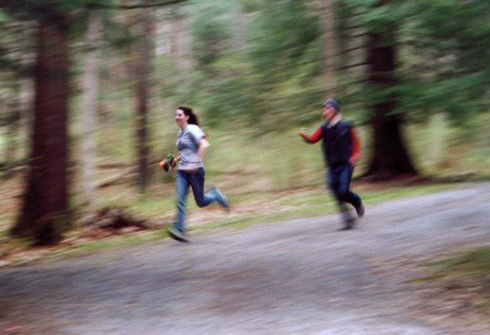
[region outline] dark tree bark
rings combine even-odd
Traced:
[[[140,192],[144,194],[149,178],[149,167],[148,169],[150,151],[149,142],[149,127],[148,123],[149,113],[149,103],[151,80],[150,80],[154,33],[154,21],[152,13],[147,9],[143,9],[137,17],[136,23],[141,39],[136,45],[134,73],[136,80],[135,86],[136,116],[136,146],[138,173],[137,183]]]
[[[402,115],[392,113],[395,109],[397,105],[397,97],[394,95],[384,96],[372,105],[372,113],[373,117],[371,121],[373,138],[372,149],[372,155],[366,175],[376,179],[387,179],[402,175],[413,175],[417,173],[405,144],[402,132],[403,120]],[[396,67],[396,47],[394,41],[394,35],[391,31],[384,33],[369,33],[368,38],[367,62],[368,66],[368,80],[371,86],[375,88],[379,93],[396,85],[395,73]]]
[[[68,146],[67,123],[68,111],[70,50],[69,45],[67,17],[59,15],[54,15],[49,19],[39,21],[37,40],[38,40],[35,79],[34,127],[32,138],[30,164],[22,208],[16,224],[12,229],[13,236],[31,238],[38,245],[56,244],[61,238],[63,229],[67,227],[69,222],[68,181]]]
[[[325,91],[327,92],[326,96],[332,97],[336,97],[338,93],[338,85],[337,69],[339,68],[337,56],[339,51],[337,37],[335,32],[336,22],[335,10],[336,10],[336,0],[321,0],[321,10],[323,14],[321,21],[323,33],[322,40],[323,44],[324,70],[323,68],[326,84]]]
[[[150,9],[143,9],[133,13],[129,13],[126,17],[127,23],[140,39],[128,47],[127,63],[128,71],[130,75],[132,88],[134,89],[135,107],[135,142],[136,156],[137,178],[136,182],[140,193],[144,193],[150,177],[150,171],[148,167],[150,154],[149,135],[149,126],[148,122],[150,111],[151,81],[152,65],[154,49],[155,29],[155,18]]]

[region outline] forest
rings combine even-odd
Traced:
[[[173,210],[173,175],[159,170],[157,164],[167,152],[175,152],[175,108],[180,105],[191,105],[197,112],[211,144],[206,162],[211,180],[221,183],[237,201],[268,190],[264,197],[275,197],[274,192],[302,190],[323,184],[323,163],[319,149],[306,148],[295,134],[301,127],[312,131],[320,125],[321,104],[328,96],[340,99],[343,116],[354,121],[361,134],[363,155],[355,179],[377,185],[407,178],[451,177],[488,179],[490,162],[490,20],[490,2],[486,0],[445,0],[423,1],[397,0],[4,0],[0,1],[0,188],[1,195],[0,228],[5,236],[28,239],[35,245],[57,245],[81,219],[113,205],[159,217],[160,212]]]

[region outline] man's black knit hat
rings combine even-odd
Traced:
[[[336,109],[338,111],[340,111],[340,105],[338,101],[332,98],[328,98],[330,99],[325,100],[323,104],[321,105],[324,107],[332,107]]]

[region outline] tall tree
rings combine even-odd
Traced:
[[[320,18],[323,32],[322,39],[322,43],[324,63],[324,69],[326,86],[325,90],[327,96],[337,96],[337,88],[339,85],[337,75],[339,64],[338,60],[339,54],[337,43],[336,26],[336,0],[322,0],[320,6],[321,10],[323,14]]]
[[[98,81],[98,57],[97,48],[100,41],[101,29],[101,22],[96,11],[88,15],[88,25],[86,33],[86,40],[83,73],[82,103],[81,107],[83,123],[83,131],[81,137],[81,166],[81,182],[85,199],[90,209],[94,208],[96,201],[96,188],[95,184],[96,162],[96,146],[95,135],[97,128],[97,103]]]
[[[77,15],[96,8],[129,9],[163,6],[181,2],[186,0],[168,0],[155,4],[142,2],[127,6],[115,4],[109,0],[81,0],[66,2],[54,0],[2,0],[0,6],[14,15],[19,20],[36,20],[38,24],[37,33],[37,52],[34,77],[35,81],[34,126],[31,144],[32,148],[26,185],[22,206],[18,219],[11,231],[16,236],[31,238],[36,244],[54,244],[62,238],[62,231],[70,225],[68,162],[68,100],[70,96],[70,28],[75,20],[79,19]]]
[[[460,120],[488,107],[488,94],[490,66],[490,27],[486,14],[490,9],[490,3],[484,0],[464,1],[452,0],[444,1],[414,2],[406,0],[378,0],[374,1],[352,0],[339,0],[343,9],[341,20],[356,28],[343,33],[350,43],[363,39],[365,61],[345,68],[361,67],[365,72],[353,74],[362,85],[357,84],[347,88],[348,98],[352,101],[359,101],[368,112],[366,118],[372,126],[372,154],[366,174],[374,178],[389,178],[401,175],[417,173],[403,135],[403,128],[407,120],[442,111]]]
[[[32,137],[32,150],[26,190],[23,199],[23,206],[16,225],[11,229],[14,235],[22,237],[31,237],[39,244],[51,244],[60,241],[62,231],[68,224],[69,205],[68,200],[68,138],[67,131],[68,101],[70,90],[69,70],[70,62],[69,27],[69,17],[65,14],[55,13],[48,18],[39,19],[37,38],[38,43],[35,76],[35,114],[34,133]]]
[[[190,47],[191,43],[190,38],[190,30],[188,16],[188,6],[184,5],[183,5],[170,9],[169,19],[170,29],[170,37],[171,56],[180,74],[189,71],[192,66],[192,60],[190,54]]]
[[[133,46],[131,70],[135,79],[134,83],[135,95],[136,144],[137,184],[140,192],[144,193],[149,180],[149,157],[150,153],[149,138],[149,123],[150,95],[152,62],[154,50],[154,33],[155,27],[153,13],[148,9],[142,9],[134,16],[134,25],[138,38]]]
[[[397,106],[398,101],[398,97],[393,94],[386,94],[380,99],[375,99],[375,102],[371,105],[373,117],[371,121],[373,141],[371,161],[366,175],[374,175],[380,178],[391,177],[392,175],[413,174],[417,173],[413,165],[405,145],[402,135],[403,115],[394,112]],[[396,85],[395,73],[397,61],[397,50],[395,40],[394,29],[387,29],[386,31],[380,32],[368,32],[368,44],[366,62],[368,67],[367,71],[368,83],[378,92],[387,92]]]

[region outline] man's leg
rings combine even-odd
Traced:
[[[351,229],[354,223],[354,219],[349,212],[349,210],[345,203],[341,198],[340,188],[341,186],[341,175],[339,170],[329,170],[327,173],[327,182],[332,192],[335,197],[338,207],[345,225],[343,229]]]
[[[344,167],[340,172],[339,179],[338,196],[341,201],[350,203],[356,210],[359,216],[362,216],[363,212],[363,207],[361,199],[358,195],[350,190],[350,186],[353,170],[352,166],[349,164]],[[362,208],[362,214],[360,212]]]
[[[354,206],[359,217],[363,215],[364,209],[360,197],[356,194],[350,191],[350,183],[353,170],[351,165],[347,165],[337,169],[331,173],[332,178],[335,182],[333,185],[335,186],[334,191],[337,199],[338,205],[341,211],[345,225],[342,230],[348,230],[353,228],[355,224],[355,219],[350,212],[345,203],[349,203]]]
[[[341,213],[345,213],[347,210],[347,208],[339,198],[339,191],[340,181],[339,174],[334,172],[333,170],[328,170],[327,173],[327,184],[329,187],[336,200],[339,209]]]

